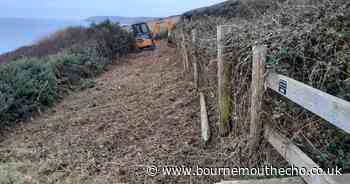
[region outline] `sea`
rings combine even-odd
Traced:
[[[15,18],[0,18],[0,55],[14,50],[20,47],[25,46],[31,45],[44,38],[57,31],[65,28],[71,26],[88,26],[88,22],[81,20],[70,20],[48,19],[37,19]]]

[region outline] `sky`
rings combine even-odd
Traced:
[[[84,19],[93,16],[122,16],[135,17],[139,16],[156,17],[161,17],[180,14],[189,10],[218,3],[225,0],[0,0],[0,17],[33,18],[60,19]]]

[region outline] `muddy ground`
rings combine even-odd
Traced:
[[[214,103],[209,103],[208,107],[213,136],[212,140],[207,144],[202,143],[200,131],[199,99],[192,83],[190,74],[184,74],[181,62],[176,58],[175,49],[163,46],[159,51],[147,51],[129,56],[125,62],[115,64],[110,67],[108,72],[97,78],[95,87],[81,92],[71,94],[55,107],[30,121],[22,123],[11,131],[6,133],[0,145],[0,183],[146,183],[212,183],[233,177],[227,176],[165,176],[161,174],[152,177],[147,175],[145,168],[154,165],[160,168],[165,166],[210,167],[233,167],[239,165],[237,145],[232,137],[222,138],[217,138],[215,124],[216,120]],[[207,96],[209,102],[213,102],[213,97]]]

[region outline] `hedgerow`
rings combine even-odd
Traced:
[[[0,66],[0,119],[2,123],[7,123],[20,118],[29,117],[34,112],[51,105],[58,99],[57,87],[57,79],[53,69],[50,64],[41,61],[34,58],[29,59],[22,59],[12,63]]]
[[[57,102],[68,92],[74,89],[83,89],[93,87],[95,83],[88,79],[98,75],[105,71],[107,65],[111,63],[114,58],[125,55],[133,50],[133,40],[132,35],[122,29],[119,25],[107,21],[98,25],[94,25],[86,29],[86,34],[89,35],[89,40],[82,45],[81,42],[75,43],[71,43],[71,46],[66,48],[55,54],[38,57],[27,57],[12,61],[7,64],[0,65],[0,127],[13,125],[18,121],[31,117],[34,113],[43,111]],[[76,29],[68,28],[71,31]],[[59,35],[62,37],[62,30]],[[79,29],[80,33],[83,30]]]
[[[108,20],[106,21],[101,23],[96,25],[97,24],[92,24],[90,29],[93,33],[94,40],[96,40],[97,46],[97,50],[100,56],[107,57],[105,58],[113,59],[117,57],[120,57],[126,54],[132,50],[134,46],[133,35],[131,34],[127,34],[125,30],[120,27],[119,24],[114,24]]]
[[[232,76],[232,92],[234,107],[231,116],[233,120],[234,138],[243,147],[239,149],[244,151],[250,147],[245,144],[249,134],[252,61],[252,48],[256,45],[266,45],[268,49],[267,63],[269,71],[285,75],[340,98],[350,101],[350,46],[350,2],[345,0],[324,0],[315,1],[311,0],[301,1],[257,0],[259,1],[229,1],[218,6],[210,7],[187,13],[187,21],[178,26],[178,33],[184,32],[186,40],[191,41],[191,30],[197,29],[196,37],[198,41],[195,45],[187,41],[189,53],[201,53],[195,56],[203,69],[202,76],[211,77],[209,67],[212,67],[212,62],[217,56],[216,39],[217,25],[234,25],[230,27],[226,26],[223,41],[225,45],[223,51],[224,59],[233,63]],[[268,89],[265,94],[261,116],[264,125],[269,124],[288,137],[319,165],[323,168],[340,167],[345,172],[350,172],[350,135],[332,125],[328,122],[290,101],[283,98]],[[274,151],[269,150],[269,144],[262,139],[260,152],[256,152],[259,158],[256,164],[265,164],[267,159],[272,164],[280,164],[281,158],[268,159]],[[252,165],[248,162],[241,162],[243,160],[250,161],[250,155],[242,154],[239,159],[243,166]],[[208,80],[206,88],[215,91],[216,83]],[[182,37],[178,36],[178,43],[182,42]]]
[[[111,58],[115,58],[119,56],[122,56],[133,50],[134,43],[133,40],[133,34],[129,33],[120,26],[119,23],[114,23],[108,20],[99,24],[93,24],[88,27],[83,27],[79,26],[75,27],[70,27],[56,32],[44,38],[34,45],[22,47],[12,52],[0,55],[0,63],[5,63],[25,57],[35,57],[39,58],[48,56],[49,55],[56,54],[68,49],[75,48],[80,48],[94,47],[98,51],[99,55],[104,57]]]

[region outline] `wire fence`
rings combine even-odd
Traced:
[[[218,55],[217,38],[217,25],[223,25],[222,54],[225,61],[231,62],[232,66],[231,90],[233,107],[231,114],[233,137],[238,137],[243,145],[247,142],[249,130],[252,62],[252,46],[262,44],[268,46],[267,67],[271,70],[290,77],[331,94],[349,101],[350,97],[349,91],[350,87],[348,80],[350,76],[348,72],[350,55],[346,33],[350,31],[349,25],[344,21],[349,8],[349,2],[341,1],[326,1],[313,5],[294,6],[287,3],[274,12],[249,21],[214,17],[207,17],[186,22],[179,26],[184,34],[185,50],[188,54],[190,65],[194,58],[198,61],[200,85],[200,90],[205,92],[209,96],[213,96],[213,103],[217,103],[217,59]],[[318,163],[323,167],[340,165],[346,170],[350,170],[350,166],[347,161],[348,154],[339,155],[334,160],[338,148],[345,152],[350,151],[345,143],[350,137],[333,127],[325,125],[324,120],[291,102],[280,100],[282,99],[269,91],[264,96],[262,121],[271,122],[276,128],[295,142]],[[260,160],[272,160],[270,153],[259,153]],[[194,43],[192,39],[192,32],[195,28],[197,36]],[[265,147],[269,143],[262,141],[260,146]],[[321,150],[324,154],[317,156]],[[335,144],[337,148],[330,145]]]

